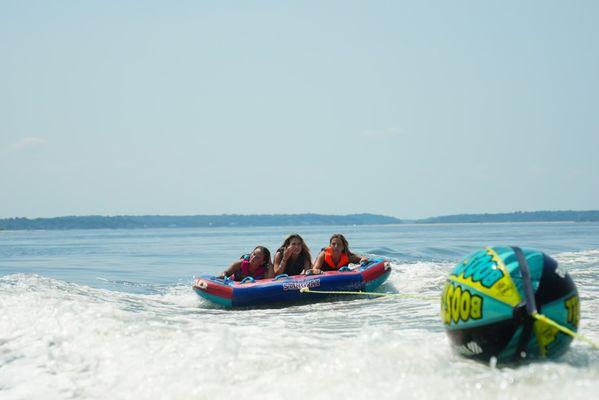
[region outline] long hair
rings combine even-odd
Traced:
[[[354,254],[349,250],[349,247],[348,242],[346,239],[343,234],[337,233],[331,236],[329,241],[329,245],[331,244],[333,239],[337,239],[341,240],[342,243],[344,248],[343,253],[344,253],[349,256]]]
[[[300,240],[302,248],[300,255],[301,256],[303,255],[309,262],[311,265],[312,263],[310,251],[308,247],[302,237],[298,234],[291,234],[286,238],[281,246],[277,251],[277,252],[282,251],[288,246],[293,239],[297,239]]]
[[[263,264],[264,267],[268,268],[269,265],[273,263],[271,261],[271,256],[270,252],[266,247],[262,246],[259,245],[254,248],[254,252],[257,249],[261,250],[263,252],[265,260]]]

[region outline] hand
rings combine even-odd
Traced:
[[[289,247],[285,248],[282,259],[282,261],[286,261],[293,255],[294,251],[294,250],[292,247],[288,246]]]

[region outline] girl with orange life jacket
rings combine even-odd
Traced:
[[[323,271],[332,271],[337,270],[352,263],[363,263],[368,262],[368,258],[360,256],[351,252],[349,249],[348,242],[342,234],[335,234],[330,237],[329,247],[323,249],[317,257],[310,272],[317,275]]]
[[[310,269],[312,265],[311,255],[309,249],[301,236],[297,234],[292,234],[286,238],[281,246],[276,252],[274,258],[274,275],[286,274],[290,276],[302,274],[305,271]]]
[[[219,276],[221,278],[228,277],[236,281],[240,281],[247,277],[251,277],[255,279],[260,279],[271,278],[273,275],[273,268],[271,260],[270,252],[265,246],[257,246],[249,256],[244,256],[239,260],[232,263],[230,267]]]

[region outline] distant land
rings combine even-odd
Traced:
[[[72,216],[49,218],[14,218],[0,219],[0,230],[57,230],[80,229],[123,229],[168,228],[223,227],[274,226],[329,225],[372,225],[399,224],[407,222],[421,224],[448,223],[491,223],[514,222],[586,222],[599,221],[599,211],[549,211],[519,212],[488,214],[465,214],[442,216],[409,221],[387,216],[371,214],[330,215],[312,214],[240,215],[236,214],[210,215],[178,216]]]
[[[332,215],[310,214],[246,215],[225,214],[225,215],[166,216],[72,216],[49,218],[37,218],[33,219],[21,218],[0,219],[0,230],[57,230],[80,229],[119,229],[164,228],[224,227],[273,226],[330,225],[363,225],[398,224],[402,222],[399,218],[371,214]]]
[[[498,223],[503,222],[584,222],[599,221],[599,211],[595,210],[589,211],[546,211],[524,212],[519,211],[510,213],[482,214],[463,214],[433,217],[414,221],[412,222],[425,224],[432,223],[490,223],[494,222]]]

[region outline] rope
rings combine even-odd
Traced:
[[[536,312],[532,314],[532,317],[549,325],[574,338],[576,338],[585,342],[595,349],[599,349],[598,345],[589,339],[561,325],[542,314],[536,313]]]
[[[308,287],[304,287],[300,289],[300,293],[328,294],[332,294],[337,295],[337,294],[346,295],[365,295],[382,297],[386,296],[409,297],[426,300],[433,300],[437,298],[419,296],[419,295],[399,293],[391,293],[381,292],[383,293],[376,292],[354,291],[330,291],[312,290]]]
[[[364,295],[381,297],[390,296],[403,297],[408,298],[408,297],[426,300],[433,300],[437,298],[419,296],[419,295],[399,293],[390,293],[382,292],[384,293],[359,291],[328,291],[312,290],[307,287],[300,288],[300,293],[326,294],[341,295]],[[589,344],[593,348],[599,350],[599,345],[598,345],[589,339],[561,325],[542,314],[535,312],[532,317],[549,325],[572,337],[583,341]]]

